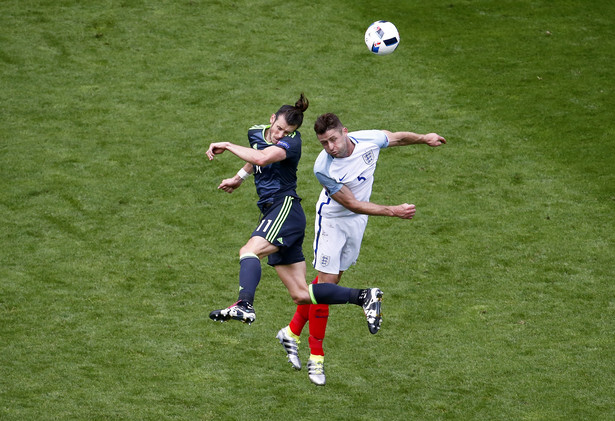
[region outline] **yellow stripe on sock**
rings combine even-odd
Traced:
[[[313,284],[310,284],[309,287],[309,292],[312,303],[313,304],[318,304],[314,296],[313,291]]]

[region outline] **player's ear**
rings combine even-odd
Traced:
[[[272,124],[276,121],[276,117],[275,113],[271,115],[270,120],[270,124]]]

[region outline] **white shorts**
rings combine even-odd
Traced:
[[[346,217],[326,218],[316,215],[315,228],[314,251],[314,257],[313,266],[318,271],[330,274],[338,274],[342,271],[346,270],[357,261],[359,254],[362,240],[368,219],[368,215],[362,215],[359,214]]]

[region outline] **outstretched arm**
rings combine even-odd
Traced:
[[[394,146],[402,146],[414,144],[426,144],[432,147],[436,147],[446,143],[446,140],[441,136],[435,133],[423,134],[419,134],[411,132],[392,132],[384,130],[383,131],[387,136],[389,140],[389,147]]]
[[[280,147],[268,147],[262,150],[258,150],[238,145],[228,142],[218,142],[210,144],[206,154],[210,160],[213,160],[215,155],[221,154],[226,150],[237,156],[241,159],[251,164],[261,166],[265,166],[274,162],[278,162],[284,160],[286,157],[286,151]]]
[[[387,216],[398,217],[404,219],[412,219],[415,213],[415,205],[406,203],[394,206],[389,206],[381,205],[370,202],[366,202],[357,200],[353,193],[347,186],[343,186],[342,189],[330,196],[347,209],[359,214],[363,214],[377,216]]]

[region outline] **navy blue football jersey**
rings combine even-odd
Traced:
[[[300,132],[296,131],[280,140],[277,144],[267,142],[264,137],[265,130],[271,125],[257,125],[250,128],[248,132],[248,138],[250,145],[253,149],[262,150],[268,147],[282,147],[286,152],[286,158],[281,161],[273,163],[263,167],[258,166],[254,166],[254,180],[259,200],[257,204],[260,206],[273,203],[277,200],[287,196],[291,196],[300,199],[296,192],[297,184],[297,169],[301,155],[301,137]]]

